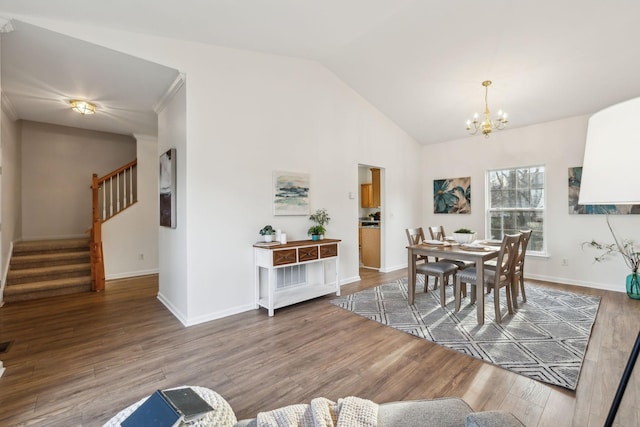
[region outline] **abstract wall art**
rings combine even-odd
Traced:
[[[470,177],[463,177],[461,178],[454,178],[433,180],[433,195],[434,213],[453,214],[471,214],[471,200]]]
[[[159,189],[160,221],[160,225],[165,227],[176,228],[177,223],[176,220],[176,148],[171,148],[160,156]]]
[[[274,215],[308,215],[310,211],[309,200],[310,179],[308,174],[291,172],[273,171],[273,211]]]

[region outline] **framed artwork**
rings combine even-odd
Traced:
[[[451,214],[471,214],[471,208],[470,177],[463,177],[461,178],[439,179],[433,181],[433,195],[434,213]]]
[[[582,167],[570,167],[568,170],[568,205],[570,214],[640,214],[640,205],[584,205],[578,204],[581,183]],[[602,179],[607,179],[607,177],[603,177]],[[616,185],[615,182],[610,185]]]
[[[176,220],[176,148],[171,148],[160,156],[159,189],[160,223],[161,226],[176,228],[177,223]]]
[[[309,215],[310,211],[309,200],[309,191],[310,187],[309,174],[291,172],[273,171],[273,211],[274,215]]]

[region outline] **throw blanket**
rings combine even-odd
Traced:
[[[378,405],[372,401],[355,397],[340,398],[337,403],[322,397],[311,400],[310,404],[302,404],[292,405],[266,412],[257,413],[257,427],[263,427],[375,427],[377,423]]]

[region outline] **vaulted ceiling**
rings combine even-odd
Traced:
[[[65,106],[59,99],[85,93],[110,112],[111,118],[98,129],[124,133],[148,133],[154,127],[153,107],[177,76],[177,71],[21,23],[19,18],[32,17],[72,22],[297,57],[319,61],[423,145],[465,137],[464,121],[484,109],[484,80],[494,81],[489,90],[489,106],[495,113],[499,108],[509,112],[511,128],[591,113],[607,106],[640,95],[640,57],[637,46],[640,41],[640,3],[636,0],[554,0],[524,1],[502,0],[471,1],[395,0],[325,0],[316,2],[295,0],[193,0],[185,3],[176,0],[85,2],[73,0],[0,0],[0,16],[17,19],[15,32],[2,35],[2,88],[20,117],[34,120],[55,122],[55,110]],[[147,74],[148,85],[136,85],[135,69]],[[78,126],[79,118],[67,113],[68,125]],[[142,124],[130,122],[138,115],[148,128],[131,130]],[[58,98],[46,99],[44,91],[57,94]],[[28,116],[28,111],[39,111],[39,116]],[[19,47],[10,47],[11,38]],[[27,52],[20,43],[29,43]]]

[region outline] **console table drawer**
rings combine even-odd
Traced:
[[[321,245],[320,248],[320,258],[324,258],[337,256],[338,254],[338,245],[336,244],[330,244],[328,245]]]
[[[298,261],[300,262],[314,260],[318,259],[318,246],[314,246],[310,247],[302,247],[298,249]]]
[[[296,257],[296,249],[287,249],[285,250],[279,250],[273,251],[273,265],[275,266],[295,263],[297,262]]]

